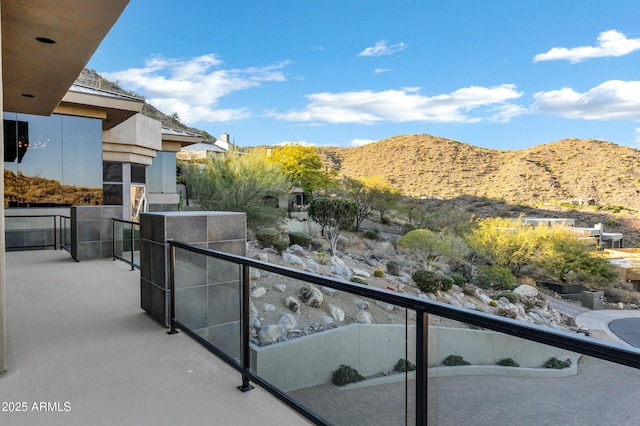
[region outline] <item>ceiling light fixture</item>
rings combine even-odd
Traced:
[[[41,37],[36,37],[35,39],[40,42],[46,44],[54,44],[56,43],[55,40],[49,39],[51,38]]]

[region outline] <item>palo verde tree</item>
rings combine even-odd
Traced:
[[[248,154],[229,153],[225,156],[220,156],[209,158],[203,162],[191,161],[181,165],[185,181],[200,205],[205,210],[215,210],[241,212],[245,212],[247,216],[247,224],[252,230],[262,226],[268,227],[274,225],[287,213],[282,209],[278,209],[278,200],[280,196],[288,195],[291,188],[291,183],[288,176],[284,174],[279,166],[265,161],[260,155]]]
[[[269,147],[264,151],[266,155],[265,158],[267,162],[280,166],[284,173],[288,175],[294,185],[304,190],[305,194],[311,195],[315,191],[326,188],[331,184],[332,177],[325,168],[321,158],[316,147],[304,145],[297,143],[279,146]]]
[[[427,270],[431,272],[433,263],[442,256],[447,257],[455,257],[460,258],[468,255],[468,248],[463,240],[450,233],[444,232],[436,232],[426,229],[417,229],[409,232],[402,237],[398,243],[400,247],[410,250],[414,252],[424,259],[427,265]]]
[[[309,209],[309,217],[322,226],[325,238],[329,241],[330,245],[331,254],[335,255],[337,251],[337,242],[343,230],[352,229],[357,213],[357,206],[354,202],[350,200],[327,198],[316,198],[311,201]]]
[[[523,266],[531,263],[539,247],[540,241],[536,234],[543,228],[532,226],[520,219],[498,218],[486,218],[477,221],[475,226],[467,236],[466,241],[470,248],[486,258],[494,265],[500,267],[509,267],[514,274],[518,274]]]
[[[358,230],[362,222],[376,210],[380,211],[382,220],[384,217],[384,213],[397,205],[400,198],[400,192],[394,188],[383,178],[379,176],[373,176],[358,179],[346,178],[342,181],[347,197],[355,202],[358,208],[354,229]]]
[[[539,248],[533,263],[544,275],[555,281],[564,283],[573,280],[597,286],[606,285],[618,279],[618,275],[614,267],[610,262],[598,255],[596,240],[585,236],[580,233],[565,227],[555,226],[546,228],[541,236]]]

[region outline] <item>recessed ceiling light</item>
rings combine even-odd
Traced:
[[[21,95],[24,97],[30,98],[34,98],[35,96],[35,95],[24,93]]]
[[[36,40],[43,43],[48,44],[54,44],[56,43],[55,40],[49,39],[51,38],[41,37],[36,37]]]

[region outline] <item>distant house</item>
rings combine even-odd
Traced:
[[[617,249],[605,249],[603,254],[611,263],[615,265],[623,281],[634,285],[636,291],[640,291],[640,248],[621,248]]]
[[[534,225],[544,225],[549,226],[560,225],[568,227],[589,237],[592,237],[596,239],[600,248],[604,249],[617,248],[623,248],[623,233],[610,233],[604,232],[604,228],[602,223],[595,224],[592,228],[575,227],[575,219],[557,218],[530,218],[526,217],[521,219],[524,222]]]

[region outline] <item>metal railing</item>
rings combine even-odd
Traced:
[[[113,260],[121,260],[129,264],[132,271],[136,268],[140,269],[140,223],[114,218],[112,220],[113,244],[112,248],[113,254]]]
[[[634,348],[606,342],[567,331],[542,326],[400,293],[275,265],[244,257],[197,247],[176,241],[168,241],[170,249],[170,333],[185,332],[241,372],[241,391],[250,390],[250,381],[259,384],[315,424],[462,424],[451,417],[452,413],[477,424],[492,424],[494,415],[504,420],[505,410],[493,412],[503,399],[491,403],[493,385],[499,390],[513,385],[513,390],[500,397],[509,399],[521,390],[521,382],[489,384],[488,379],[481,376],[476,397],[487,401],[483,404],[473,406],[471,413],[465,413],[461,395],[473,388],[476,381],[467,375],[476,370],[470,368],[462,373],[464,381],[448,379],[449,372],[458,367],[443,367],[441,359],[449,353],[479,358],[486,352],[495,357],[503,352],[525,358],[545,357],[550,353],[573,362],[573,374],[581,374],[576,367],[580,355],[606,361],[614,374],[623,366],[631,367],[620,376],[640,377],[640,352]],[[305,334],[304,330],[287,328],[286,321],[275,328],[263,324],[256,335],[262,317],[266,322],[273,309],[250,299],[252,279],[260,284],[264,280],[272,285],[259,293],[276,292],[284,286],[309,289],[308,284],[320,287],[329,301],[324,303],[328,310],[335,292],[358,297],[352,304],[360,304],[358,314],[365,310],[382,309],[396,324],[333,327],[327,319],[326,332],[310,333],[298,339],[289,337]],[[400,387],[382,394],[379,399],[371,400],[381,385],[371,385],[362,394],[352,390],[334,391],[328,383],[329,372],[322,372],[322,364],[329,361],[334,367],[349,361],[367,370],[373,361],[384,364],[398,359],[398,354],[407,361],[415,362],[415,375],[406,371],[399,375]],[[598,377],[594,388],[578,385],[566,399],[578,399],[582,390],[588,399],[598,392],[609,398]],[[500,367],[524,380],[537,374],[547,375],[556,371],[524,365],[521,375],[515,367]],[[554,398],[554,391],[537,389],[531,394],[523,395],[521,399]],[[555,408],[556,424],[568,424],[579,420],[562,420],[562,415],[574,415],[570,409]],[[542,416],[549,408],[529,401],[533,415]],[[382,383],[391,376],[383,375],[363,382]],[[280,333],[280,338],[269,341],[267,329]],[[401,403],[392,407],[390,400],[399,395]],[[479,411],[483,406],[489,410],[485,421]],[[342,407],[354,395],[363,398]],[[589,410],[591,404],[582,402],[579,409]],[[560,382],[551,382],[552,389],[561,389]],[[388,417],[366,417],[369,412]],[[354,409],[359,403],[368,404],[364,409]],[[556,405],[557,400],[551,399],[546,404]],[[289,329],[288,334],[283,338],[282,329]],[[463,338],[454,333],[465,333]],[[611,378],[612,387],[617,381]]]
[[[7,250],[26,250],[35,249],[58,248],[58,221],[59,215],[5,215],[5,234],[7,238],[5,240]],[[11,221],[18,220],[24,221],[28,219],[30,223],[15,228],[7,226]]]
[[[72,243],[71,232],[71,218],[68,216],[64,216],[59,216],[60,226],[60,249],[64,250],[71,253],[72,249],[71,247]]]

